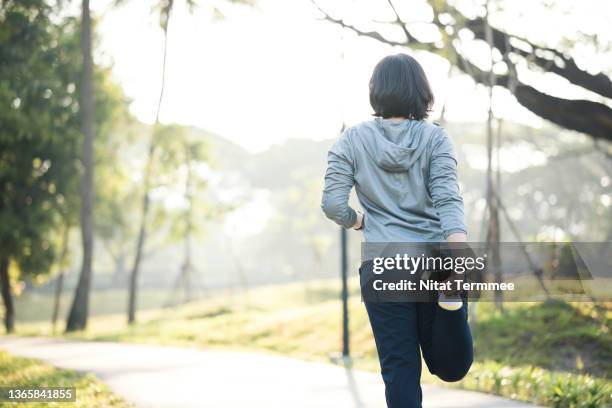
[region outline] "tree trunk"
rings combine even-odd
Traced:
[[[150,200],[149,191],[151,187],[152,169],[156,146],[155,136],[153,135],[150,143],[145,171],[143,200],[142,205],[142,215],[135,255],[134,262],[130,275],[128,309],[128,324],[134,324],[136,316],[136,311],[138,279],[140,269],[140,265],[147,234],[147,221],[150,204]],[[167,17],[163,26],[164,36],[163,56],[162,69],[161,85],[156,115],[155,125],[159,124],[160,115],[164,92],[165,83],[167,52],[168,26],[171,10],[171,5],[167,12]]]
[[[51,321],[52,327],[52,332],[55,333],[56,331],[56,327],[59,314],[59,311],[61,307],[61,296],[63,291],[64,277],[64,272],[63,270],[59,272],[57,277],[55,290],[54,295],[54,303],[52,317]]]
[[[487,121],[487,163],[488,163],[486,175],[487,179],[487,200],[489,212],[489,222],[488,224],[486,245],[489,258],[488,270],[493,272],[494,278],[496,283],[501,283],[502,279],[502,275],[500,257],[500,231],[498,207],[498,200],[496,180],[493,168],[493,155],[494,145],[493,122],[494,117],[493,112],[493,88],[496,82],[495,75],[493,69],[494,64],[493,49],[492,46],[490,49],[490,61],[491,65],[488,74],[489,107]],[[495,303],[498,310],[502,310],[503,304],[503,293],[500,291],[495,291]],[[492,31],[487,23],[486,39],[490,46],[492,43]],[[484,20],[488,19],[489,11],[489,1],[486,2],[487,14]]]
[[[185,143],[185,154],[187,170],[187,175],[185,181],[185,198],[188,204],[184,214],[185,220],[185,228],[184,239],[185,249],[184,256],[185,286],[185,296],[186,302],[190,302],[192,299],[192,285],[191,278],[193,273],[193,269],[191,249],[191,239],[193,227],[193,195],[191,183],[192,183],[192,161],[190,147],[189,143]]]
[[[136,253],[133,266],[130,274],[128,308],[128,324],[133,324],[135,321],[137,289],[137,285],[141,259],[147,231],[147,218],[149,210],[150,201],[149,194],[149,181],[150,176],[145,176],[145,188],[142,211],[142,217],[136,249]],[[152,166],[153,145],[152,143],[149,153],[149,157],[147,165],[147,169],[148,169]],[[149,174],[149,169],[146,173]]]
[[[66,331],[68,332],[84,329],[87,323],[89,299],[92,275],[93,245],[93,196],[94,184],[93,180],[94,166],[94,103],[93,72],[91,20],[89,4],[89,0],[82,0],[81,45],[83,73],[81,88],[82,129],[84,137],[83,150],[82,154],[84,171],[81,182],[81,225],[83,252],[82,266],[78,283],[69,315],[67,321]]]
[[[52,330],[55,334],[57,321],[59,315],[59,311],[61,306],[61,296],[63,291],[64,275],[64,268],[68,252],[69,242],[69,237],[70,227],[68,223],[66,223],[62,240],[62,249],[60,257],[60,271],[57,278],[54,296],[54,303],[52,317],[51,321],[52,325]]]
[[[14,330],[14,325],[15,313],[13,301],[11,291],[9,274],[8,273],[9,261],[7,257],[0,258],[0,283],[1,293],[3,301],[5,308],[5,315],[4,320],[5,328],[7,333],[12,333]]]
[[[115,268],[112,279],[112,287],[124,287],[126,280],[126,273],[125,268],[126,258],[126,254],[122,251],[114,258]]]

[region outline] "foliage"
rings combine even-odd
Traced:
[[[79,163],[78,159],[79,139],[78,92],[75,78],[79,77],[79,57],[77,24],[73,19],[68,19],[59,24],[52,24],[50,9],[41,1],[31,1],[24,3],[9,3],[0,16],[0,100],[3,107],[0,112],[0,186],[2,190],[0,206],[0,236],[2,256],[11,258],[23,273],[36,274],[48,271],[55,255],[52,231],[61,219],[74,216],[76,206],[74,196],[78,183]]]
[[[519,307],[512,304],[504,314],[494,312],[489,303],[478,303],[478,312],[485,315],[487,319],[479,320],[474,332],[476,346],[481,360],[491,360],[510,365],[533,365],[558,370],[580,373],[589,373],[604,377],[609,376],[612,371],[612,334],[609,329],[610,325],[610,311],[595,306],[589,303],[570,304],[558,301],[548,302]],[[554,350],[554,352],[542,352],[546,350]]]
[[[55,13],[42,1],[8,3],[0,17],[0,101],[5,108],[0,110],[0,183],[2,190],[2,201],[0,205],[0,238],[4,255],[12,258],[24,274],[37,274],[49,272],[57,248],[60,223],[73,225],[77,222],[79,178],[81,171],[80,151],[82,143],[78,95],[81,64],[78,21],[73,18],[60,19],[58,24]],[[112,163],[117,148],[108,136],[119,121],[128,119],[122,90],[110,79],[110,69],[98,67],[95,76],[97,105],[96,124],[100,135],[96,146],[98,161]],[[97,193],[100,198],[111,195],[102,189]]]
[[[130,407],[128,403],[112,393],[107,386],[101,383],[92,375],[84,375],[71,370],[54,369],[51,365],[32,359],[16,357],[0,350],[0,386],[5,387],[17,386],[22,387],[77,387],[77,401],[69,405],[77,407]],[[30,402],[26,403],[11,404],[15,407],[46,407],[63,406],[63,403],[36,403]]]
[[[116,273],[121,274],[122,265],[126,262],[136,235],[136,227],[134,223],[134,216],[136,212],[139,184],[133,175],[138,162],[135,158],[141,154],[136,141],[138,136],[147,131],[146,127],[140,125],[129,116],[125,103],[120,103],[124,98],[120,88],[106,76],[103,88],[95,92],[99,100],[101,94],[110,96],[109,102],[114,101],[110,108],[98,100],[96,114],[100,117],[96,150],[94,227],[96,236],[112,259],[117,269]],[[100,257],[101,261],[107,263],[107,259]],[[115,276],[115,279],[122,279],[122,276]],[[110,112],[102,112],[107,108]],[[96,84],[101,82],[99,78]]]
[[[460,387],[482,391],[556,408],[591,408],[606,407],[611,401],[612,386],[609,381],[587,375],[578,375],[555,372],[529,365],[516,367],[504,365],[493,361],[475,363],[467,377],[461,382]]]
[[[205,202],[204,194],[207,186],[206,177],[206,169],[210,158],[206,142],[198,137],[194,137],[187,127],[173,124],[169,125],[157,124],[143,130],[152,133],[153,142],[156,146],[152,163],[150,184],[152,205],[150,222],[151,232],[164,231],[164,243],[182,239],[185,229],[184,214],[192,201],[195,219],[192,233],[199,233],[202,225],[198,221],[206,218],[209,203]],[[131,197],[141,196],[143,186],[135,184],[123,193],[129,193]],[[133,228],[133,218],[129,220],[129,213],[127,223]],[[115,203],[121,205],[121,201]],[[114,227],[109,225],[110,230]]]

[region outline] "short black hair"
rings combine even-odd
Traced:
[[[420,120],[427,118],[434,101],[434,97],[424,71],[419,63],[409,55],[400,53],[383,58],[375,67],[370,80],[369,87],[370,104],[374,110],[374,115],[385,118],[394,117],[403,117],[411,119]]]

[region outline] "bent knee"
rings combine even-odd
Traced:
[[[470,359],[463,364],[452,367],[448,367],[443,370],[439,370],[436,374],[440,379],[446,382],[456,382],[462,380],[466,376],[470,369],[472,364],[472,359]]]
[[[438,377],[445,382],[456,382],[462,380],[465,376],[469,370],[464,370],[466,371],[460,371],[448,373],[441,373],[437,374]]]

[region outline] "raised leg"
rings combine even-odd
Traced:
[[[463,307],[456,311],[448,311],[441,308],[434,302],[423,302],[417,304],[419,333],[419,340],[424,359],[430,372],[445,381],[452,382],[461,380],[468,372],[473,361],[473,342],[467,318],[467,301],[464,301]]]

